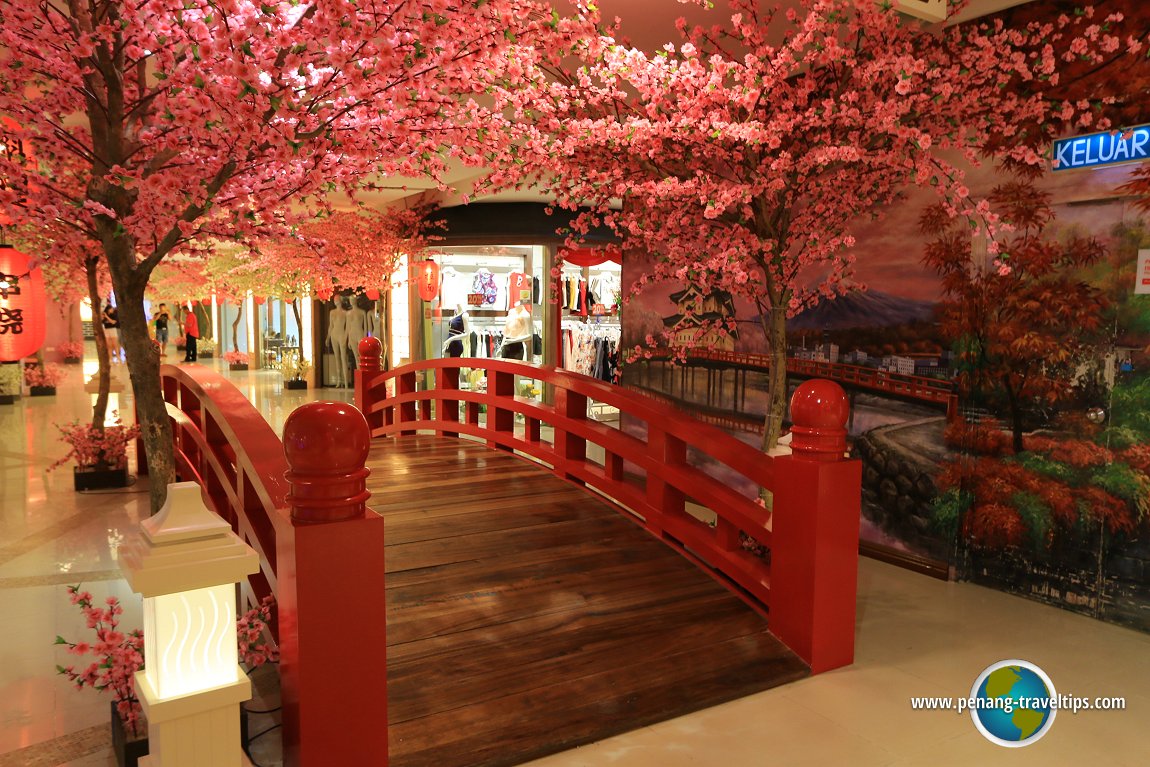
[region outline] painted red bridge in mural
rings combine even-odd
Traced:
[[[952,382],[935,378],[898,373],[864,366],[787,357],[788,374],[796,377],[828,379],[852,388],[872,391],[892,396],[944,406],[950,411],[956,404],[957,396]],[[687,352],[687,361],[699,361],[735,368],[769,371],[770,355],[706,349],[698,349]],[[672,353],[668,350],[659,350],[653,353],[652,359],[668,359]]]

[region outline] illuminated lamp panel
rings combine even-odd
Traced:
[[[163,700],[236,682],[238,675],[238,657],[235,622],[234,584],[227,584],[145,599],[144,604],[146,676],[159,698]]]

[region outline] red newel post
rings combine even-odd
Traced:
[[[386,688],[384,573],[384,519],[364,504],[370,495],[366,483],[370,436],[364,415],[347,403],[320,402],[304,405],[291,414],[284,425],[283,443],[288,466],[290,517],[281,514],[275,519],[283,701],[285,764],[294,767],[327,764],[385,767],[388,763]]]
[[[358,344],[359,358],[359,365],[354,375],[355,401],[357,406],[367,419],[368,426],[373,430],[382,426],[383,422],[382,412],[371,412],[374,401],[369,388],[371,382],[382,370],[383,344],[377,337],[368,336],[360,340]]]
[[[861,491],[861,462],[845,458],[848,411],[847,395],[837,383],[824,380],[809,380],[798,387],[791,399],[792,455],[775,458],[778,483],[774,493],[772,542],[770,630],[810,665],[813,674],[853,663]]]
[[[365,510],[365,502],[370,495],[366,488],[366,478],[370,471],[364,466],[370,447],[370,435],[367,423],[360,411],[348,404],[339,402],[315,402],[300,407],[289,416],[284,425],[283,440],[285,455],[291,469],[285,475],[292,489],[288,497],[292,520],[300,522],[327,522],[363,517]]]

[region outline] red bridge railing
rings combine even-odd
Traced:
[[[260,555],[260,571],[242,586],[244,601],[251,604],[277,591],[277,562],[275,520],[280,509],[285,509],[289,486],[285,477],[288,467],[280,439],[264,418],[241,392],[219,374],[202,367],[162,365],[161,384],[174,434],[176,474],[182,479],[195,481],[201,484],[214,511],[231,524],[234,531]]]
[[[378,352],[367,338],[360,347],[362,366],[356,377],[356,402],[367,418],[373,437],[401,436],[424,432],[482,440],[495,449],[514,451],[605,497],[651,532],[718,575],[769,610],[771,630],[818,672],[851,663],[853,656],[861,472],[859,462],[844,460],[846,404],[841,388],[826,381],[808,382],[803,398],[814,388],[816,403],[792,404],[796,455],[773,458],[719,430],[696,421],[683,412],[644,395],[563,370],[498,359],[449,358],[418,363],[387,372],[378,372]],[[724,480],[702,470],[688,460],[691,452],[699,453],[751,487],[771,490],[774,500],[772,513]],[[617,409],[638,432],[625,431],[600,422],[588,414],[593,405]],[[551,405],[520,393],[524,381],[551,387]],[[770,561],[746,550],[740,532],[771,549]]]
[[[259,554],[262,569],[241,587],[243,599],[251,604],[269,593],[276,594],[275,637],[279,644],[285,765],[343,764],[385,767],[387,763],[386,696],[379,691],[386,689],[383,518],[366,507],[365,464],[370,437],[363,415],[345,403],[310,403],[294,411],[285,422],[283,443],[247,398],[226,379],[208,368],[161,366],[161,384],[174,432],[176,471],[180,479],[199,481],[215,511]],[[332,630],[349,619],[355,615],[355,632]]]

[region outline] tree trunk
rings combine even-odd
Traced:
[[[106,335],[101,320],[103,309],[99,292],[97,268],[98,260],[90,259],[85,262],[85,268],[88,292],[93,308],[93,334],[96,346],[98,365],[98,392],[92,415],[92,428],[102,431],[105,423],[110,389],[110,359]]]
[[[304,300],[301,298],[297,298],[289,304],[291,305],[297,328],[297,348],[301,361],[303,358],[303,345],[302,340],[303,332],[301,314],[299,308],[299,301]]]
[[[764,424],[761,448],[765,453],[777,445],[785,412],[787,387],[786,308],[772,305],[769,318],[764,323],[764,329],[769,342],[770,365],[768,383],[768,406]]]
[[[232,339],[233,352],[239,353],[238,342],[238,326],[242,318],[243,306],[242,300],[237,305],[237,312],[236,317],[232,324]]]
[[[1020,399],[1009,385],[1005,387],[1007,394],[1011,418],[1012,440],[1013,453],[1018,454],[1024,452],[1023,435],[1023,414]]]
[[[134,242],[126,235],[121,233],[104,239],[105,252],[112,275],[115,292],[119,300],[119,316],[122,340],[134,395],[137,420],[145,450],[150,478],[151,505],[153,515],[162,507],[169,484],[174,481],[174,450],[172,432],[159,382],[160,357],[154,350],[144,310],[144,293],[149,276],[136,268]]]

